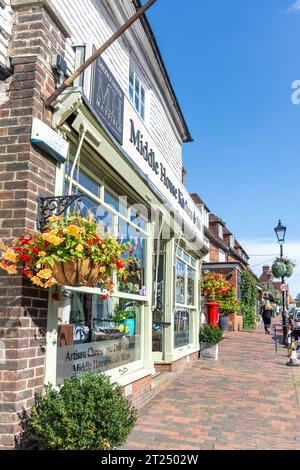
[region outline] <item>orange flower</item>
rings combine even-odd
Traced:
[[[42,287],[44,287],[44,285],[40,278],[36,276],[34,276],[31,278],[31,282],[36,285]]]
[[[44,251],[40,251],[38,254],[39,257],[43,257],[46,256],[46,252]]]
[[[67,231],[68,235],[75,236],[73,237],[78,238],[80,234],[80,230],[78,226],[74,225],[71,225],[67,227]]]
[[[0,262],[0,266],[3,270],[7,270],[8,266],[7,263],[6,263],[3,261]]]
[[[51,278],[52,277],[52,273],[51,269],[42,269],[44,270],[40,270],[37,274],[38,277],[43,279],[47,279],[46,280]]]
[[[47,288],[51,287],[57,284],[57,282],[55,278],[51,277],[50,279],[45,282],[44,287]]]
[[[7,272],[11,275],[13,274],[17,274],[17,269],[16,265],[11,265],[6,268]]]

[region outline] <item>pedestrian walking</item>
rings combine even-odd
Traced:
[[[262,316],[264,324],[265,332],[266,334],[270,334],[270,333],[269,329],[271,325],[272,313],[273,312],[272,307],[270,301],[266,301],[264,305],[262,306],[261,311]]]

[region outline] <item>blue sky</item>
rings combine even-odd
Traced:
[[[300,291],[300,221],[299,216],[300,194],[300,106],[292,103],[292,83],[300,78],[300,0],[188,0],[158,0],[148,14],[172,82],[194,140],[191,144],[184,144],[184,164],[188,172],[187,186],[189,190],[200,194],[210,209],[225,220],[238,239],[244,243],[250,255],[260,254],[260,257],[251,257],[251,266],[262,264],[278,251],[273,230],[279,218],[288,226],[286,252],[299,262],[297,272],[291,283],[294,294]],[[260,273],[260,266],[254,269]]]

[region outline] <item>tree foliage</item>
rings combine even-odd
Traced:
[[[257,294],[257,290],[256,279],[250,272],[246,271],[242,274],[241,287],[242,296],[241,303],[241,310],[243,315],[244,325],[244,329],[254,329],[256,325],[256,312]]]

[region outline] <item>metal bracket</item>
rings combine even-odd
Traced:
[[[43,230],[49,218],[55,213],[55,215],[60,215],[74,202],[82,198],[78,195],[73,195],[69,196],[43,197],[38,197],[38,214],[37,225],[39,230]]]

